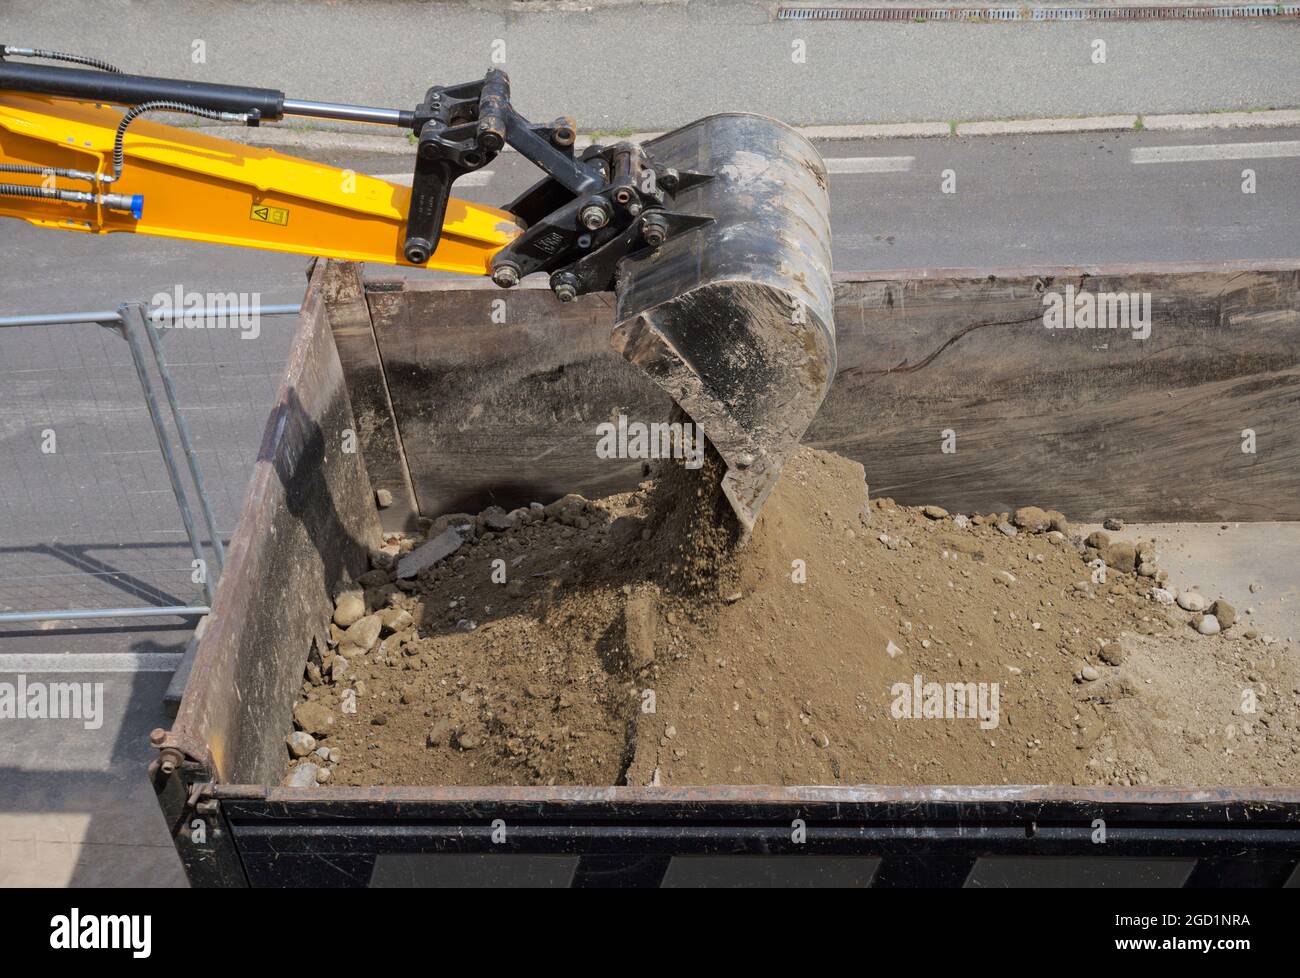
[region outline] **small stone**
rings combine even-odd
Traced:
[[[1211,614],[1200,615],[1200,620],[1196,627],[1198,632],[1203,635],[1209,635],[1218,634],[1221,630],[1220,623],[1216,616]]]
[[[449,719],[443,718],[433,724],[426,735],[426,746],[431,748],[441,746],[448,743],[454,725]]]
[[[949,515],[947,510],[936,505],[926,505],[922,510],[923,515],[932,520],[939,520],[946,519]]]
[[[1237,611],[1232,605],[1222,598],[1218,598],[1214,603],[1210,610],[1217,619],[1222,628],[1227,629],[1236,623],[1237,619]]]
[[[1117,642],[1111,642],[1100,649],[1100,658],[1106,663],[1112,666],[1118,666],[1122,665],[1126,658],[1126,653],[1122,646]]]
[[[1094,531],[1088,535],[1085,541],[1086,546],[1100,550],[1103,550],[1110,546],[1110,538],[1108,534],[1102,531]]]
[[[373,569],[363,574],[359,577],[357,582],[368,590],[376,588],[381,588],[389,583],[391,579],[387,571],[379,569]]]
[[[393,504],[394,498],[392,492],[387,489],[381,488],[375,490],[375,495],[376,505],[381,509],[385,509],[389,507]]]
[[[334,622],[341,628],[346,629],[365,615],[366,610],[362,594],[358,591],[347,591],[340,594],[335,600]]]
[[[507,532],[516,528],[519,519],[494,507],[484,512],[481,517],[483,528],[493,532]]]
[[[291,757],[298,758],[305,756],[313,751],[316,746],[315,738],[305,731],[296,731],[285,737]]]
[[[479,735],[468,732],[459,732],[455,738],[455,743],[458,748],[463,751],[467,751],[477,749],[482,744],[483,740]]]
[[[830,741],[826,734],[820,731],[817,731],[812,734],[813,743],[820,748],[824,749],[829,747]]]
[[[1067,538],[1064,532],[1056,530],[1052,530],[1047,533],[1046,537],[1049,542],[1056,546],[1060,546],[1064,544]]]
[[[352,624],[345,633],[344,640],[356,646],[360,649],[368,651],[374,647],[378,640],[382,629],[382,622],[379,614],[374,614],[363,617]]]
[[[1175,603],[1175,595],[1173,591],[1161,588],[1153,588],[1150,592],[1150,597],[1158,603],[1164,605],[1171,605]]]
[[[1184,591],[1177,596],[1177,603],[1179,607],[1186,611],[1193,612],[1199,612],[1203,611],[1207,608],[1208,603],[1204,596],[1195,591]]]
[[[733,604],[741,600],[743,596],[741,591],[733,591],[723,597],[724,604]]]
[[[1115,517],[1110,517],[1103,520],[1102,526],[1106,530],[1117,532],[1123,530],[1125,525],[1123,520]]]
[[[954,526],[958,529],[967,529],[970,525],[971,522],[965,515],[959,514],[952,518]]]
[[[318,784],[323,784],[328,782],[332,776],[332,770],[328,767],[318,767],[318,768],[315,774],[315,779]]]
[[[997,523],[997,530],[1008,537],[1015,537],[1017,534],[1017,529],[1009,523],[1005,521],[1001,521]]]
[[[1095,667],[1090,664],[1085,664],[1081,669],[1080,673],[1083,679],[1090,682],[1100,679],[1100,673]]]

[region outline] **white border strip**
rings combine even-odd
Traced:
[[[177,652],[127,653],[0,653],[0,673],[172,673],[183,659],[183,653]]]
[[[1159,164],[1273,158],[1300,157],[1300,140],[1265,142],[1208,144],[1149,147],[1136,147],[1130,150],[1130,161],[1135,164]]]
[[[824,158],[828,174],[839,175],[903,172],[910,170],[915,160],[914,156],[899,156],[895,157],[828,157]]]

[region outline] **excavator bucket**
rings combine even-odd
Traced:
[[[783,467],[820,406],[835,373],[836,353],[826,167],[816,149],[802,135],[776,120],[750,114],[719,114],[702,119],[645,144],[647,158],[680,171],[710,176],[676,193],[673,210],[711,220],[628,257],[620,263],[616,284],[615,347],[666,391],[702,430],[727,465],[721,486],[746,539]]]

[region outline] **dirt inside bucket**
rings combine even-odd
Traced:
[[[430,545],[393,537],[371,556],[375,568],[340,596],[329,648],[313,651],[295,714],[287,782],[360,785],[869,784],[1274,785],[1300,782],[1300,675],[1293,646],[1264,640],[1239,621],[1206,636],[1194,628],[1213,607],[1182,610],[1162,583],[1157,549],[1148,542],[1074,534],[1061,515],[1034,509],[972,517],[869,498],[860,464],[805,447],[789,462],[747,545],[737,553],[711,459],[696,473],[672,466],[631,493],[590,501],[572,495],[543,508],[439,518],[429,529]],[[409,568],[450,547],[452,552],[406,579]],[[1224,602],[1216,620],[1236,617]]]

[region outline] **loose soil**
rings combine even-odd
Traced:
[[[966,517],[869,498],[861,465],[805,447],[790,462],[743,549],[716,486],[716,456],[696,473],[671,466],[635,492],[591,501],[572,496],[541,509],[438,519],[428,535],[459,525],[467,538],[453,554],[409,580],[394,580],[394,560],[415,542],[390,537],[351,597],[355,613],[379,613],[384,625],[367,649],[365,629],[334,627],[331,648],[313,654],[297,711],[326,757],[310,756],[332,782],[351,785],[890,784],[1265,785],[1300,783],[1300,671],[1294,646],[1260,639],[1240,620],[1215,636],[1197,633],[1190,612],[1158,601],[1152,572],[1159,554],[1121,530],[1092,548],[1056,514],[1030,509],[1008,514]],[[960,684],[984,710],[981,716],[961,716],[961,697],[947,704],[944,684]]]

